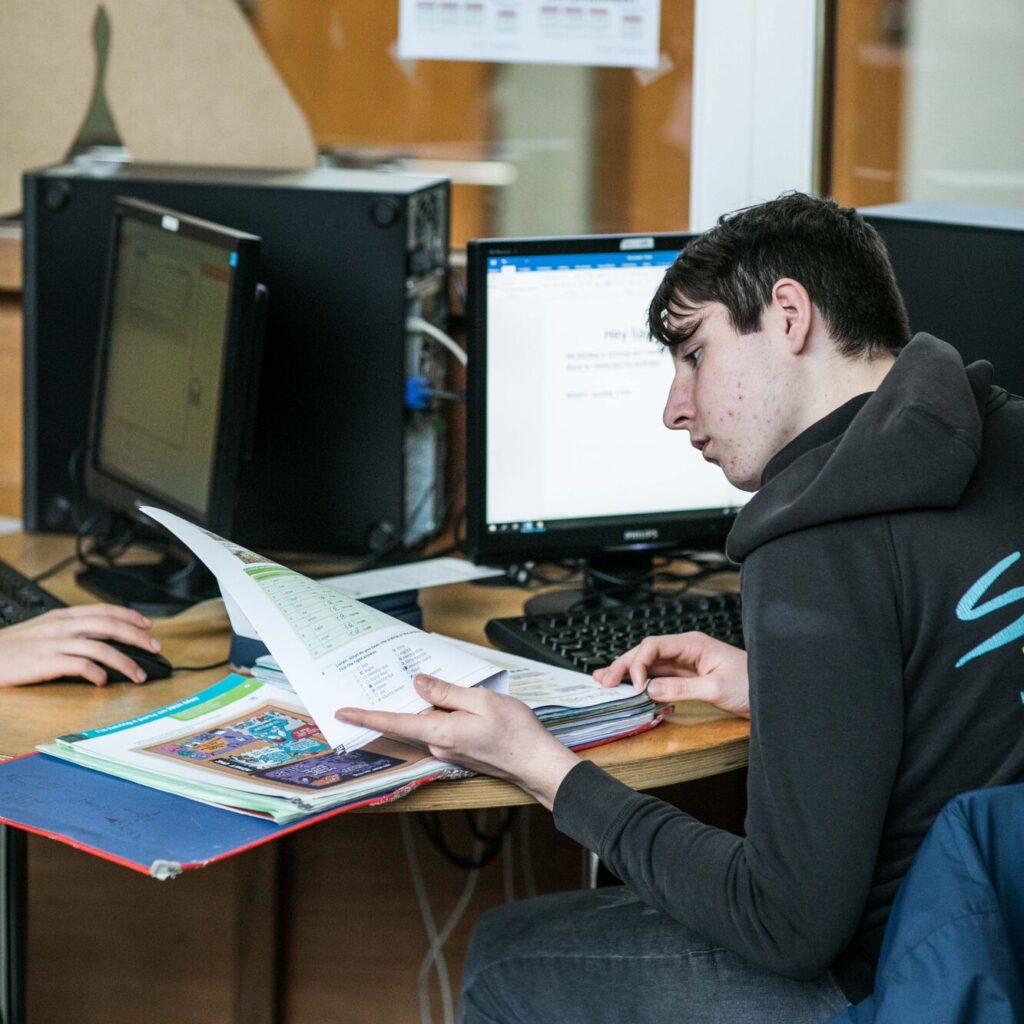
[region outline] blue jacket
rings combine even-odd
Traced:
[[[935,821],[899,891],[885,933],[878,966],[874,994],[835,1018],[830,1024],[1018,1024],[1024,1020],[1024,786],[1019,784],[966,793],[950,801]]]

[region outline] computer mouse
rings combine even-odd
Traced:
[[[146,673],[147,681],[152,681],[167,678],[173,673],[173,667],[167,659],[159,653],[115,640],[104,640],[103,642],[123,653],[137,663],[142,670]],[[108,682],[134,682],[119,671],[104,665],[107,674]]]

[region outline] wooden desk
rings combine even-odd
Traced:
[[[170,679],[139,686],[121,683],[101,688],[75,683],[54,683],[0,690],[0,755],[24,754],[59,734],[99,727],[163,706],[223,677],[226,668],[176,674]],[[748,723],[697,703],[681,706],[669,720],[650,733],[587,751],[584,755],[636,789],[646,789],[730,771],[746,763]],[[468,583],[424,591],[421,595],[426,629],[485,644],[483,629],[486,618],[520,613],[525,591],[514,589],[485,589]],[[164,653],[175,666],[210,664],[227,656],[229,626],[221,602],[208,602],[171,619],[159,620],[154,629],[164,645]],[[516,787],[493,779],[479,778],[428,785],[388,809],[398,811],[459,809],[532,803],[532,799]],[[14,534],[0,538],[0,557],[31,575],[54,564],[70,551],[70,541],[63,536]],[[89,598],[75,585],[71,568],[45,584],[53,593],[72,604]]]
[[[116,1023],[137,1019],[137,1006],[148,1005],[164,1020],[171,1005],[180,1024],[232,1021],[262,1024],[331,1020],[339,1023],[380,1019],[381,999],[388,999],[390,1024],[416,1020],[416,978],[425,945],[401,860],[394,813],[346,815],[165,886],[42,840],[32,839],[29,876],[34,928],[30,934],[30,1024],[74,1001],[78,1020]],[[0,754],[22,754],[58,734],[107,724],[166,704],[224,676],[223,667],[138,686],[121,683],[102,688],[66,683],[0,690]],[[728,772],[746,763],[748,724],[699,705],[687,705],[652,732],[592,750],[584,755],[636,788],[649,788]],[[485,618],[519,612],[525,592],[462,584],[422,592],[426,628],[482,643]],[[227,619],[217,601],[156,624],[166,654],[174,665],[206,664],[227,656]],[[519,789],[491,778],[429,784],[385,811],[424,811],[495,807],[532,802]],[[527,819],[540,891],[562,889],[578,883],[578,848],[554,831],[549,816],[538,811]],[[0,537],[0,556],[31,576],[58,562],[71,548],[66,537],[18,534]],[[429,867],[432,901],[454,905],[465,875],[435,855]],[[500,901],[508,888],[497,865],[482,874],[470,915]],[[85,599],[68,568],[45,585],[68,603]],[[120,970],[132,976],[117,975],[116,1002],[97,990],[96,973]],[[459,964],[472,916],[451,941],[450,964]],[[73,958],[55,978],[50,961],[60,955]],[[327,978],[317,964],[333,963]],[[188,993],[187,1013],[177,1004]]]

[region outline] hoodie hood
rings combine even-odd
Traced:
[[[981,443],[983,414],[987,404],[1007,395],[1002,389],[991,387],[992,365],[982,361],[965,369],[957,349],[927,334],[917,334],[903,350],[875,393],[851,401],[802,433],[773,458],[766,469],[762,486],[739,514],[727,541],[727,554],[740,563],[756,548],[782,535],[844,519],[924,508],[950,508],[956,506],[977,464]]]

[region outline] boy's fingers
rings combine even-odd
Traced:
[[[413,681],[418,692],[434,706],[448,710],[479,710],[483,701],[487,700],[488,692],[478,687],[469,687],[457,686],[426,674],[418,674]]]

